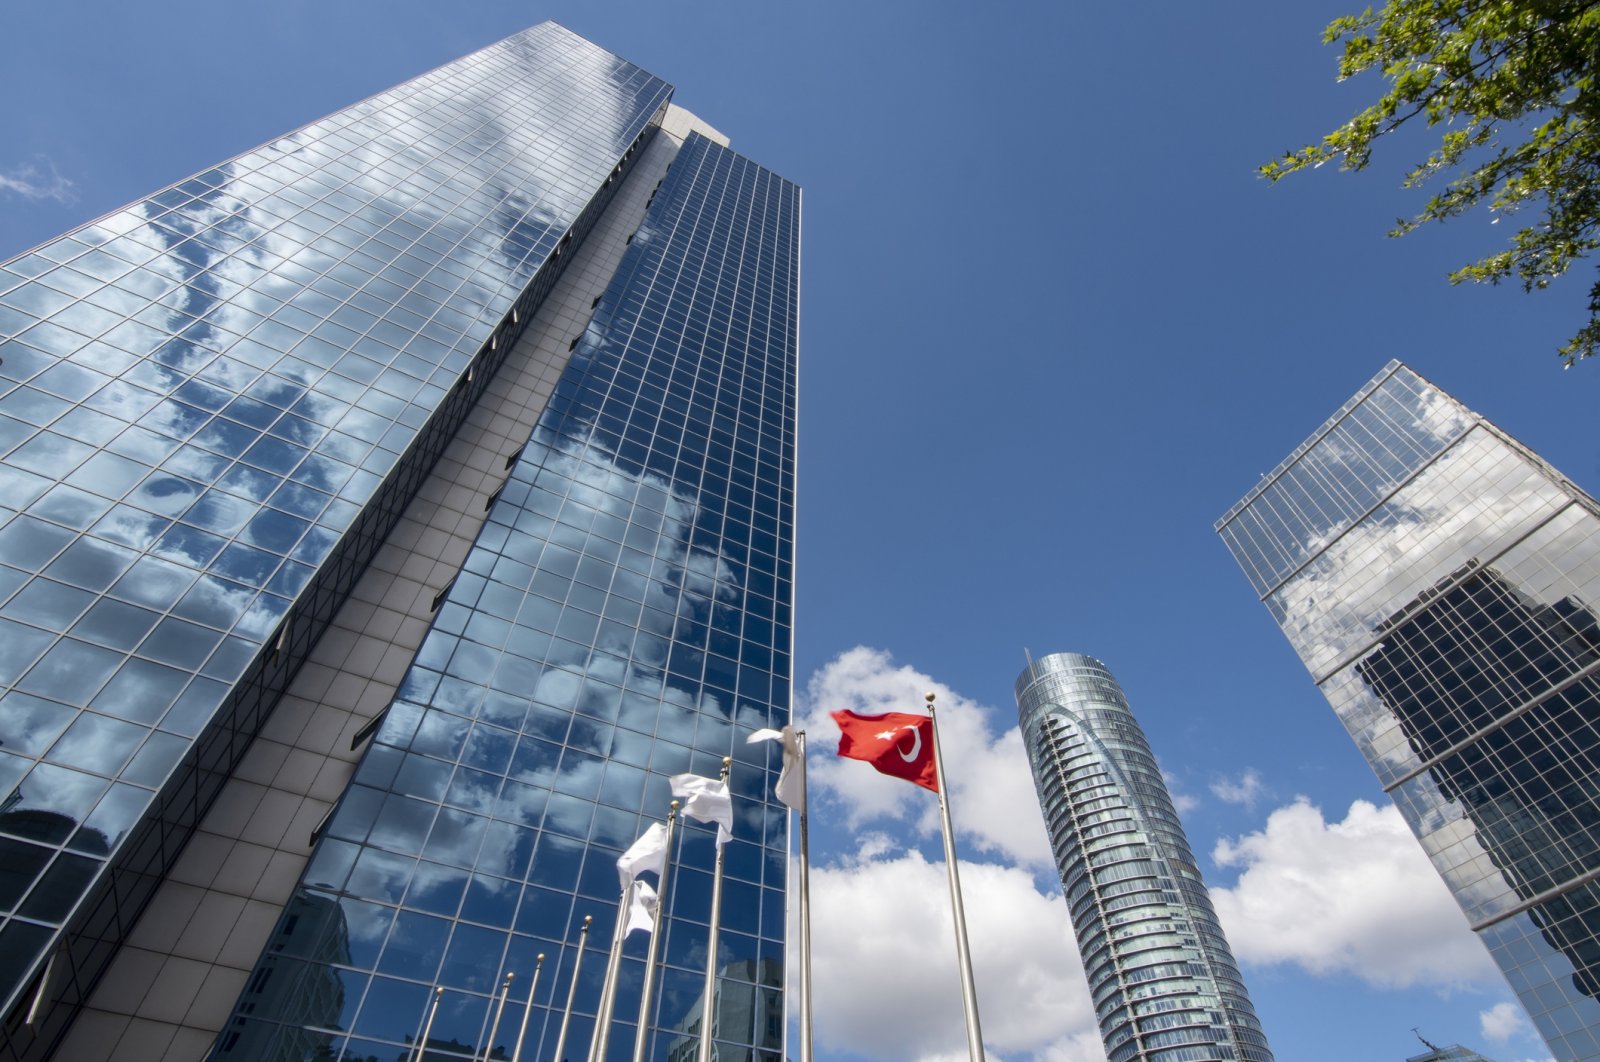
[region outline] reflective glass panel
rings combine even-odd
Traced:
[[[422,1029],[430,986],[445,988],[429,1043],[465,1052],[510,1052],[507,1029],[487,1043],[489,1006],[507,971],[525,986],[532,954],[548,957],[525,1057],[550,1055],[584,917],[593,917],[566,1056],[586,1054],[618,904],[617,856],[669,808],[669,775],[688,771],[715,778],[727,755],[736,812],[717,959],[721,1049],[733,1055],[780,1051],[786,813],[771,794],[779,759],[772,746],[745,743],[753,730],[787,723],[792,590],[786,558],[792,538],[799,191],[794,186],[714,142],[692,134],[680,151],[463,565],[301,883],[302,896],[336,895],[396,912],[379,971],[411,994],[379,997],[376,979],[352,1028],[397,1053]],[[677,832],[674,879],[665,901],[655,1052],[663,1056],[699,1022],[715,847],[711,827],[690,821]],[[771,458],[706,475],[711,450],[690,419],[642,396],[644,379],[655,378],[704,413],[724,447]],[[647,936],[637,932],[626,940],[612,1045],[616,1057],[631,1057]],[[247,990],[221,1057],[251,1057],[273,1022],[295,1025],[301,1016]],[[763,532],[725,515],[755,505],[766,513]],[[353,958],[321,960],[329,976],[356,964]],[[750,323],[735,336],[726,325],[737,307]]]

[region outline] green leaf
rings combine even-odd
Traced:
[[[1600,246],[1600,97],[1595,68],[1600,61],[1600,2],[1568,0],[1391,0],[1381,10],[1333,19],[1324,32],[1324,43],[1340,45],[1339,79],[1375,74],[1388,85],[1373,102],[1320,140],[1258,167],[1258,174],[1271,182],[1337,158],[1343,170],[1366,169],[1376,142],[1411,122],[1446,126],[1436,150],[1406,173],[1405,188],[1443,179],[1445,187],[1430,197],[1414,217],[1398,221],[1390,235],[1401,236],[1429,222],[1458,217],[1481,208],[1502,217],[1524,212],[1535,215],[1527,226],[1507,234],[1508,247],[1451,272],[1449,281],[1495,283],[1516,276],[1527,291],[1542,289]],[[1600,340],[1600,286],[1591,291],[1588,321],[1559,352],[1568,365],[1593,355]]]

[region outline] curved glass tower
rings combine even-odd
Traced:
[[[1021,727],[1109,1062],[1271,1061],[1273,1057],[1219,923],[1151,749],[1115,679],[1099,660],[1079,654],[1061,652],[1036,660],[1019,677],[1016,687]]]

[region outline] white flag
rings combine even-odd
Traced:
[[[805,814],[805,773],[803,760],[798,739],[791,726],[785,726],[782,730],[760,729],[747,738],[747,743],[780,740],[783,751],[783,766],[775,788],[775,796],[789,808]]]
[[[672,775],[670,782],[673,795],[686,800],[681,810],[683,814],[703,822],[715,822],[719,825],[717,842],[719,846],[726,843],[731,837],[733,818],[731,797],[725,781],[707,778],[690,773]]]
[[[625,923],[625,936],[636,930],[654,932],[659,903],[657,894],[647,882],[637,879],[630,885],[630,894]]]
[[[665,825],[656,822],[641,835],[617,861],[622,890],[626,891],[643,871],[653,871],[660,875],[663,869],[667,852],[667,841]]]

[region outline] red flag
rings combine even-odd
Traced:
[[[932,718],[928,716],[904,713],[889,713],[877,716],[863,716],[847,710],[830,713],[842,731],[838,755],[867,761],[882,773],[907,780],[936,792],[940,789],[933,750]]]

